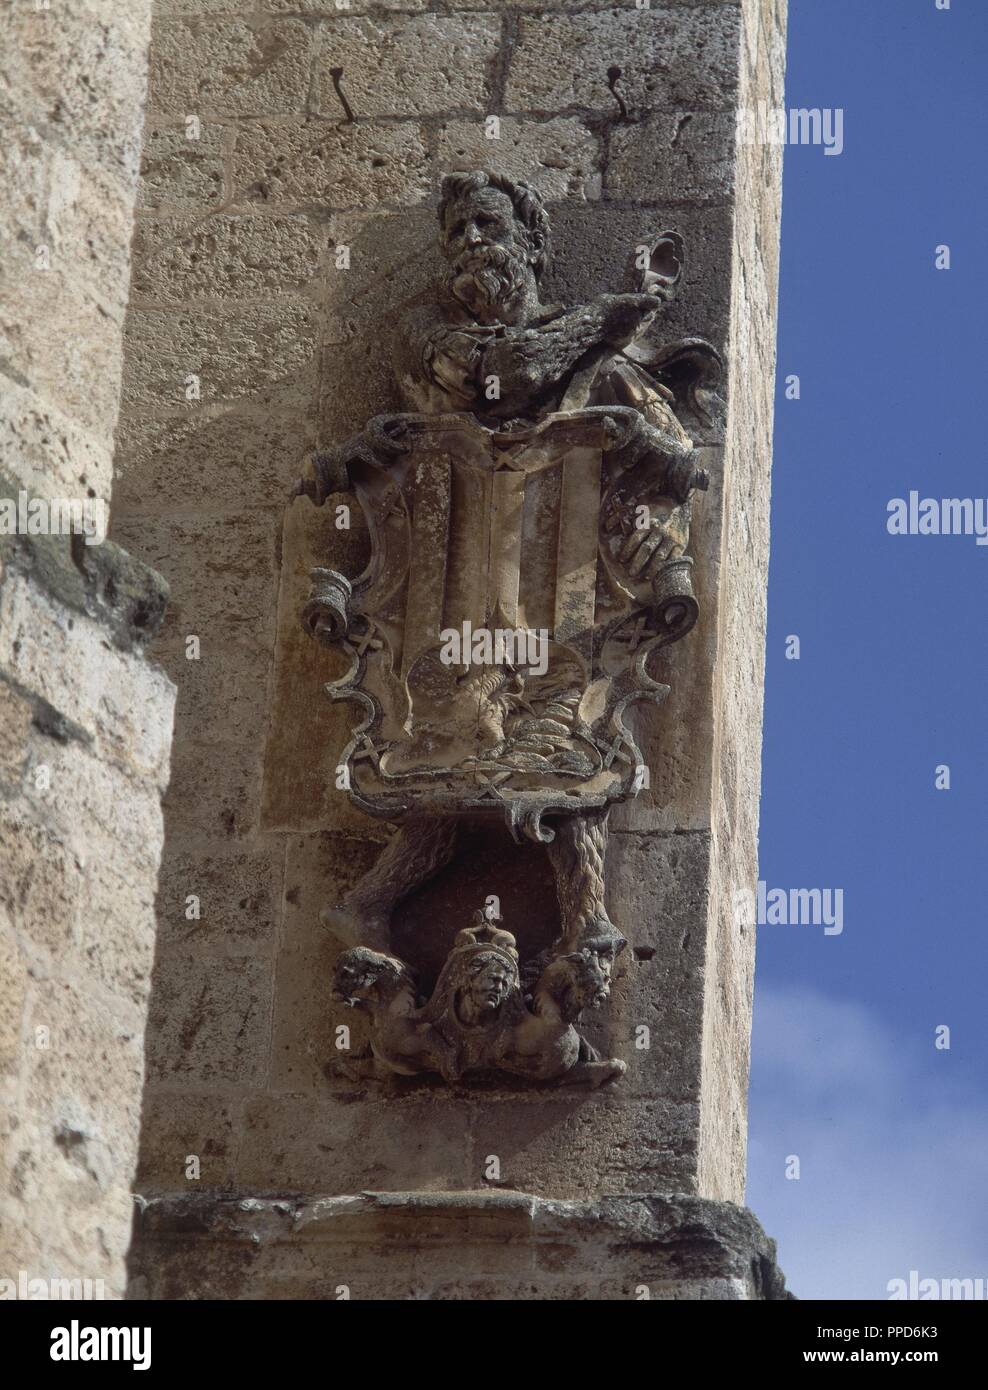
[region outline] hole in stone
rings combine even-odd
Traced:
[[[649,961],[653,959],[655,955],[655,949],[650,947],[634,947],[634,955],[637,960],[644,961]]]
[[[75,1150],[86,1143],[87,1137],[83,1132],[74,1129],[63,1123],[57,1126],[54,1132],[54,1140],[57,1147],[63,1151],[66,1155],[70,1155]]]

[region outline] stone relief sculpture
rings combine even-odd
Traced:
[[[429,1001],[419,1007],[414,980],[407,966],[395,957],[363,947],[352,948],[338,957],[333,997],[372,1014],[371,1054],[345,1064],[352,1076],[378,1078],[393,1074],[437,1073],[453,1084],[466,1074],[491,1068],[542,1082],[584,1083],[595,1087],[617,1078],[627,1069],[620,1059],[601,1060],[573,1026],[585,1006],[596,1007],[607,997],[610,977],[592,950],[557,954],[540,974],[529,1005],[524,996],[514,936],[477,911],[475,925],[459,932]]]
[[[595,1085],[621,1075],[623,1062],[600,1059],[574,1027],[583,1009],[603,1004],[625,937],[604,908],[608,808],[637,794],[643,778],[642,756],[623,716],[631,702],[663,700],[670,690],[647,672],[651,654],[688,634],[698,615],[687,552],[694,495],[709,486],[682,418],[708,419],[715,406],[720,357],[702,338],[657,345],[653,326],[683,273],[684,247],[677,232],[659,234],[640,258],[636,293],[606,294],[575,308],[541,304],[538,287],[551,251],[548,213],[535,189],[481,170],[445,177],[439,207],[440,243],[448,268],[444,284],[406,308],[397,326],[394,369],[408,412],[375,417],[360,434],[315,459],[314,474],[296,487],[318,505],[341,490],[355,493],[367,519],[373,552],[365,572],[354,578],[317,568],[302,623],[317,641],[341,645],[352,662],[345,678],[326,688],[331,699],[354,701],[362,715],[342,756],[355,804],[399,826],[371,872],[323,917],[351,946],[336,964],[335,997],[370,1011],[373,1054],[349,1063],[361,1075],[437,1073],[450,1083],[480,1070]],[[545,844],[555,874],[562,930],[547,959],[519,963],[515,936],[486,915],[459,932],[429,1000],[420,998],[411,968],[391,954],[390,923],[397,902],[451,860],[465,818],[501,818],[512,835]]]

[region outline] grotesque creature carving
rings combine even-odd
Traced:
[[[634,293],[604,294],[576,308],[541,303],[538,287],[551,253],[549,218],[540,196],[525,183],[481,171],[447,176],[439,205],[440,245],[448,267],[442,284],[406,307],[398,322],[394,366],[408,412],[374,418],[361,434],[315,459],[314,472],[296,488],[319,505],[335,492],[354,491],[368,520],[373,553],[366,571],[353,579],[317,568],[302,623],[318,641],[342,645],[352,665],[328,695],[357,702],[364,714],[342,756],[355,804],[399,825],[375,867],[324,919],[351,944],[337,966],[336,993],[372,1014],[373,1056],[351,1064],[370,1073],[437,1073],[450,1082],[492,1068],[547,1082],[614,1080],[624,1064],[600,1060],[574,1027],[582,1009],[602,1003],[626,938],[606,914],[604,884],[608,808],[640,790],[644,764],[623,714],[634,701],[660,702],[669,692],[647,672],[651,654],[688,633],[697,617],[688,549],[694,495],[709,485],[683,420],[706,420],[717,404],[718,353],[701,338],[657,343],[653,324],[683,274],[684,244],[676,232],[661,233],[646,249]],[[563,930],[529,1000],[521,987],[515,938],[490,924],[459,933],[428,1003],[419,1003],[409,969],[390,954],[390,917],[397,902],[451,859],[462,819],[502,817],[512,834],[546,844],[556,877]]]
[[[536,1081],[601,1086],[624,1073],[625,1064],[617,1058],[602,1060],[574,1027],[584,1008],[598,1008],[608,996],[610,979],[592,950],[556,956],[539,975],[531,1001],[524,998],[514,937],[478,910],[474,926],[459,931],[430,999],[419,1008],[408,967],[396,958],[360,947],[344,951],[337,960],[333,994],[338,1000],[370,1012],[372,1023],[370,1051],[343,1064],[350,1074],[362,1078],[436,1073],[452,1084],[472,1073],[494,1069]]]

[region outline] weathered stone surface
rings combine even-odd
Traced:
[[[625,1192],[650,1184],[740,1197],[748,949],[724,909],[726,885],[749,868],[757,758],[734,721],[750,717],[759,681],[751,660],[763,579],[722,547],[722,511],[738,536],[749,529],[764,475],[769,429],[759,367],[741,384],[742,363],[763,360],[778,213],[759,182],[778,175],[753,154],[731,171],[726,138],[736,97],[738,4],[671,3],[646,12],[590,1],[553,9],[513,0],[437,15],[338,12],[320,0],[270,0],[265,13],[219,0],[199,29],[226,32],[216,54],[261,52],[252,36],[286,23],[309,34],[269,53],[275,92],[254,103],[252,89],[270,79],[241,57],[205,82],[203,59],[168,44],[182,98],[169,115],[179,130],[190,98],[210,129],[208,98],[220,102],[232,160],[223,213],[193,226],[185,214],[149,218],[140,251],[148,294],[203,299],[202,360],[227,375],[219,390],[192,409],[159,386],[134,394],[121,457],[128,538],[140,534],[149,511],[226,512],[230,538],[245,524],[245,563],[221,540],[211,597],[200,600],[190,579],[220,531],[183,529],[174,576],[183,620],[164,637],[169,661],[179,659],[178,629],[202,601],[207,641],[218,641],[231,606],[237,628],[224,677],[202,670],[186,692],[185,725],[169,807],[174,898],[190,873],[230,899],[197,923],[168,919],[173,942],[159,964],[164,1013],[193,1021],[203,982],[189,957],[198,949],[250,963],[262,1040],[256,1049],[230,1034],[227,1013],[249,1009],[225,966],[204,1004],[190,1052],[173,1023],[166,1047],[145,1134],[146,1168],[161,1192],[189,1190],[175,1158],[214,1144],[215,1168],[202,1181],[247,1192],[284,1192],[280,1172],[311,1194],[384,1186],[482,1185],[487,1155],[505,1158],[502,1181],[564,1196],[599,1193],[604,1172]],[[398,1083],[396,1096],[327,1075],[336,1017],[324,997],[339,943],[318,923],[319,908],[375,856],[387,823],[349,820],[332,778],[348,713],[319,699],[320,685],[339,674],[331,656],[303,643],[292,607],[303,570],[317,557],[349,572],[362,561],[360,532],[303,531],[292,508],[277,546],[281,567],[278,652],[265,765],[263,831],[255,707],[269,639],[254,671],[247,667],[254,637],[221,573],[228,566],[243,581],[247,612],[257,612],[250,557],[256,555],[248,512],[281,497],[287,456],[331,445],[398,401],[380,343],[391,341],[396,303],[428,284],[437,269],[432,193],[436,166],[463,160],[533,177],[551,198],[557,263],[544,298],[581,303],[603,290],[627,290],[621,273],[636,245],[670,226],[685,236],[688,262],[679,301],[663,309],[662,337],[699,331],[732,355],[732,390],[744,392],[730,430],[753,438],[716,473],[693,532],[702,625],[656,666],[674,695],[640,724],[652,787],[614,818],[637,833],[612,835],[608,909],[633,938],[615,982],[611,1010],[587,1034],[630,1062],[622,1092],[547,1100],[545,1092],[508,1093],[483,1083],[440,1100],[432,1083]],[[482,1259],[489,1274],[463,1281],[464,1266],[482,1264],[460,1225],[459,1244],[440,1267],[414,1252],[385,1270],[370,1245],[357,1282],[380,1297],[487,1297],[525,1286],[502,1231]],[[630,1266],[600,1295],[600,1262],[618,1268],[612,1245],[575,1257],[554,1240],[523,1256],[531,1297],[635,1297]],[[259,1268],[254,1251],[218,1239],[197,1247],[197,1285],[188,1284],[186,1254],[157,1264],[166,1292],[249,1290]],[[306,361],[280,341],[266,378],[267,340],[225,355],[224,327],[263,311],[298,334],[297,297],[320,297]],[[337,1297],[335,1260],[293,1250],[254,1290]],[[462,24],[470,91],[447,96],[423,37]],[[657,1272],[651,1296],[739,1297],[751,1260],[736,1275],[708,1266],[688,1284]],[[146,382],[155,356],[173,373],[191,341],[162,315],[139,330]],[[175,149],[161,175],[177,208],[199,209],[210,159],[188,165]],[[291,832],[283,908],[269,899],[265,863]],[[474,37],[522,10],[515,43],[502,50]],[[316,64],[313,91],[295,83],[296,41]],[[633,124],[623,124],[605,70],[616,62]],[[500,142],[480,142],[489,108],[503,114]],[[758,65],[780,64],[776,39],[754,48]],[[348,123],[328,68],[333,66],[358,120]],[[306,280],[309,246],[295,224],[310,228],[319,260]],[[734,587],[726,626],[717,619],[725,584]],[[735,224],[737,199],[758,210],[755,218]],[[210,1072],[213,1050],[225,1050],[229,1072]],[[336,269],[335,251],[349,246],[350,270]],[[597,174],[622,205],[599,199]],[[225,723],[245,736],[214,744]],[[531,1200],[489,1190],[482,1199]]]
[[[184,679],[182,662],[195,663],[186,656],[188,636],[200,637],[200,661],[220,663],[224,645],[231,639],[269,649],[274,615],[276,574],[276,517],[269,510],[201,516],[192,508],[184,515],[127,518],[115,526],[115,533],[152,566],[170,572],[169,605],[157,648],[168,657],[173,679]],[[202,557],[202,563],[192,572],[181,559],[193,550]],[[263,658],[257,658],[259,670],[263,676]]]
[[[142,151],[138,206],[142,208],[177,207],[212,208],[222,199],[226,150],[232,138],[231,128],[218,122],[198,122],[197,126],[189,126],[183,121],[149,121],[145,127]],[[195,132],[195,138],[190,138],[190,130]]]
[[[171,781],[163,805],[169,830],[179,842],[242,839],[250,835],[258,823],[261,776],[255,748],[232,741],[219,745],[190,740],[173,746]]]
[[[346,1059],[346,1074],[382,1080],[387,1073],[440,1075],[448,1085],[487,1070],[544,1083],[606,1086],[626,1072],[623,1058],[590,1051],[576,1027],[584,1010],[604,1002],[625,937],[609,920],[603,896],[607,807],[637,793],[642,761],[623,714],[631,703],[668,694],[645,673],[639,635],[662,647],[689,633],[698,615],[686,557],[693,493],[709,487],[679,415],[702,412],[696,390],[717,380],[721,359],[709,342],[656,340],[649,328],[682,275],[683,240],[674,233],[648,244],[634,294],[593,296],[581,306],[554,305],[549,323],[538,285],[548,260],[551,217],[536,189],[480,170],[447,174],[441,185],[439,241],[447,265],[437,285],[400,314],[394,356],[404,412],[320,457],[297,489],[322,505],[353,479],[373,547],[366,578],[317,565],[302,627],[325,646],[340,645],[349,661],[346,677],[326,688],[331,698],[359,701],[361,711],[336,781],[361,809],[400,821],[400,830],[360,885],[327,907],[325,919],[349,944],[335,964],[333,997],[369,1013],[372,1050]],[[526,942],[502,922],[500,907],[471,912],[428,988],[394,949],[390,927],[397,903],[461,853],[457,827],[462,818],[495,817],[518,838],[547,843],[558,890],[560,925],[556,941]],[[504,622],[540,631],[543,655],[460,653],[453,673],[440,631],[461,626],[482,633]],[[696,371],[693,396],[659,364],[686,357]],[[647,534],[623,511],[646,498]],[[523,982],[523,961],[542,952],[534,980]],[[367,486],[367,465],[393,485]],[[396,494],[410,525],[396,527]],[[661,515],[650,509],[657,497],[669,500]],[[532,557],[552,546],[548,563]]]
[[[296,1092],[307,1090],[322,1096],[331,1084],[337,1091],[353,1091],[352,1083],[331,1073],[334,1058],[339,1057],[337,1022],[327,994],[334,961],[343,944],[319,921],[323,903],[343,896],[373,863],[381,848],[380,843],[335,833],[288,837],[286,844],[284,878],[284,907],[275,972],[271,1081],[274,1090]],[[367,1026],[355,1010],[349,1024],[351,1051],[366,1040]],[[372,829],[379,835],[388,828],[375,822]]]
[[[287,1187],[308,1192],[347,1192],[362,1184],[372,1188],[399,1189],[410,1180],[416,1189],[431,1191],[460,1190],[473,1185],[469,1136],[464,1126],[464,1109],[439,1094],[402,1098],[401,1141],[395,1139],[395,1105],[393,1100],[365,1096],[358,1090],[317,1099],[306,1093],[259,1094],[248,1101],[244,1116],[244,1132],[237,1163],[237,1189],[279,1193]],[[292,1122],[303,1105],[309,1119],[304,1127]]]
[[[33,124],[50,146],[60,146],[85,165],[99,165],[131,187],[138,168],[150,5],[148,0],[135,0],[124,9],[111,0],[71,0],[44,10],[23,3],[9,8],[4,25],[10,52],[19,55],[20,62],[7,64],[6,79],[10,85],[6,99],[21,121]]]
[[[607,896],[612,914],[631,939],[613,989],[613,1002],[603,1025],[608,1029],[607,1043],[597,1037],[591,1017],[587,1031],[594,1044],[615,1050],[629,1062],[623,1089],[626,1093],[697,1105],[702,1091],[702,1037],[711,852],[709,832],[664,835],[612,833],[608,849]],[[686,1131],[670,1143],[691,1142]],[[685,1115],[687,1125],[695,1124],[695,1115]]]
[[[350,14],[385,14],[392,11],[411,12],[432,8],[428,0],[348,0],[345,5],[338,0],[265,0],[266,6],[274,12],[300,12],[316,16],[340,18]],[[191,0],[171,0],[172,3],[189,3]],[[467,8],[476,8],[475,3],[470,3]],[[484,5],[485,10],[492,6]],[[215,0],[216,4],[223,0]]]
[[[120,320],[104,310],[88,292],[88,287],[60,274],[38,270],[25,271],[12,265],[4,278],[0,320],[0,357],[12,364],[17,384],[31,389],[40,400],[69,414],[79,429],[108,445],[116,415],[120,388]]]
[[[161,303],[189,303],[204,298],[231,301],[320,290],[320,260],[326,244],[326,234],[303,217],[231,217],[219,215],[204,219],[142,219],[135,229],[134,255],[136,263],[132,283],[132,296],[137,300]]]
[[[617,115],[617,103],[608,86],[607,68],[615,64],[623,68],[619,88],[633,116],[639,117],[655,109],[731,110],[736,92],[740,22],[735,5],[617,10],[606,13],[557,14],[521,19],[518,40],[510,59],[505,99],[507,111],[556,111],[574,106]]]
[[[536,122],[505,118],[499,122],[498,139],[489,138],[484,120],[444,122],[439,128],[436,159],[440,166],[457,169],[490,166],[511,178],[528,180],[547,199],[575,198],[598,199],[601,193],[600,152],[597,140],[587,126],[575,119],[554,119]]]
[[[353,807],[344,787],[338,786],[340,757],[349,737],[350,713],[344,706],[312,698],[312,691],[321,692],[325,683],[343,676],[347,666],[340,653],[329,652],[308,640],[297,617],[309,590],[309,570],[329,553],[340,558],[340,563],[362,568],[368,554],[366,524],[352,497],[339,496],[338,504],[346,507],[351,526],[338,529],[335,501],[320,511],[296,503],[285,513],[271,705],[272,715],[264,756],[263,825],[270,830],[321,830],[328,822],[338,831],[382,837],[381,824]]]
[[[117,515],[173,513],[188,510],[193,500],[199,513],[264,508],[286,496],[316,443],[316,424],[303,389],[298,391],[295,405],[275,412],[256,408],[249,400],[235,407],[225,403],[161,417],[129,416],[122,418],[117,438],[114,502]]]
[[[95,437],[78,428],[73,418],[53,402],[40,398],[27,381],[19,382],[8,376],[4,383],[4,410],[0,420],[0,474],[12,485],[10,496],[21,486],[32,496],[98,497],[107,498],[111,492],[113,466],[111,441],[105,434]]]
[[[0,849],[4,866],[3,882],[0,886],[0,916],[21,939],[56,956],[70,950],[77,943],[80,902],[85,883],[82,867],[72,852],[48,827],[32,818],[22,809],[0,803]],[[3,718],[5,732],[12,722],[8,703],[9,687],[3,687],[5,694]],[[26,712],[31,707],[23,700]]]
[[[729,197],[733,187],[735,119],[732,113],[665,112],[633,126],[617,126],[612,130],[607,185],[608,197],[660,202],[664,199],[700,199]]]
[[[168,946],[158,952],[148,1024],[148,1075],[151,1082],[183,1080],[194,1085],[222,1082],[235,1087],[259,1083],[265,1075],[270,1047],[270,971],[264,958],[249,958]]]
[[[423,133],[417,124],[342,123],[319,118],[251,123],[238,129],[233,156],[233,198],[237,204],[289,208],[314,204],[333,209],[417,203],[428,195],[431,179]]]
[[[161,576],[111,542],[89,547],[73,538],[49,536],[21,536],[0,540],[0,557],[11,572],[28,574],[49,596],[67,608],[97,620],[115,646],[124,651],[141,650],[161,626],[168,590]],[[9,483],[0,479],[0,495],[13,495]]]
[[[134,775],[156,780],[162,791],[167,783],[170,744],[172,694],[167,677],[140,657],[115,649],[98,622],[75,615],[35,586],[26,575],[12,573],[0,587],[0,673],[49,704],[64,719],[84,730],[102,756]]]
[[[179,1090],[151,1087],[146,1090],[142,1120],[142,1146],[136,1187],[143,1197],[156,1191],[171,1192],[184,1189],[191,1194],[206,1189],[230,1189],[234,1182],[236,1153],[239,1146],[243,1101],[215,1089],[196,1093],[186,1086]],[[198,1173],[189,1160],[198,1160]]]
[[[312,305],[303,301],[284,300],[275,305],[236,307],[218,314],[215,308],[136,310],[128,316],[122,403],[125,409],[174,408],[187,403],[191,412],[200,404],[249,397],[276,407],[297,390],[300,380],[316,371],[317,329]],[[187,398],[186,392],[196,390],[192,377],[198,379],[199,400]]]
[[[264,11],[339,18],[351,14],[386,14],[390,11],[413,12],[435,7],[426,0],[264,0]],[[558,0],[484,0],[482,6],[475,0],[447,0],[443,8],[472,11],[481,9],[485,12],[497,11],[534,10],[544,14],[563,10],[567,13],[585,10],[614,10],[616,0],[571,0],[564,5]],[[157,8],[163,13],[184,13],[203,5],[203,12],[232,13],[254,9],[251,0],[158,0]],[[663,8],[679,6],[729,4],[740,5],[742,0],[664,0]]]
[[[6,1146],[4,1181],[5,1264],[19,1256],[22,1231],[35,1273],[45,1274],[53,1267],[107,1277],[109,1295],[120,1292],[120,1261],[129,1236],[131,1201],[129,1190],[137,1141],[142,1074],[141,1015],[116,1000],[111,1003],[91,986],[50,973],[43,977],[35,966],[22,1041],[24,1099]]]
[[[67,739],[33,725],[28,744],[28,755],[20,794],[36,815],[85,862],[89,855],[109,855],[113,861],[133,865],[133,871],[152,879],[157,870],[161,839],[160,789],[155,782],[131,777],[98,757],[90,747],[70,735]]]
[[[157,115],[242,116],[269,116],[305,110],[313,31],[296,19],[193,18],[167,21],[156,26],[149,67],[148,109]]]
[[[754,960],[753,924],[743,931],[733,908],[739,888],[751,893],[757,878],[757,834],[763,689],[766,572],[768,563],[771,414],[771,385],[775,376],[776,255],[781,183],[781,147],[740,146],[738,154],[738,200],[734,231],[729,389],[732,411],[725,458],[724,534],[717,700],[719,710],[711,807],[716,853],[708,944],[709,960],[704,1026],[705,1084],[700,1125],[708,1139],[701,1157],[701,1189],[717,1196],[735,1196],[744,1159],[744,1132]],[[747,34],[738,100],[747,109],[780,98],[785,16],[776,4],[749,2],[745,11]],[[760,36],[754,29],[761,14]]]
[[[23,773],[26,756],[26,742],[35,712],[34,702],[4,682],[0,684],[0,779],[5,783],[19,784]]]
[[[349,106],[357,117],[428,115],[458,110],[487,112],[500,25],[496,19],[487,15],[340,19],[320,28],[316,70],[319,110],[325,115],[345,115],[332,75],[333,69],[344,69],[340,82]]]
[[[255,0],[154,0],[155,18],[188,17],[200,17],[208,15],[225,15],[248,14],[256,12],[258,7]],[[283,5],[279,6],[265,0],[265,9],[273,12],[279,9],[289,9],[291,13],[297,13],[304,8],[302,4]]]
[[[399,409],[401,404],[389,356],[374,350],[374,341],[391,334],[396,305],[407,296],[425,290],[438,271],[437,224],[433,211],[424,209],[386,215],[365,213],[339,216],[332,221],[335,244],[349,246],[349,269],[330,269],[327,278],[327,318],[340,332],[340,349],[327,354],[319,404],[320,446],[329,448],[362,428],[369,417],[379,412]]]
[[[49,1155],[76,1147],[69,1136],[74,1130],[93,1142],[91,1154],[65,1154],[84,1165],[96,1186],[105,1188],[128,1175],[125,1168],[137,1136],[139,1087],[134,1084],[141,1071],[141,1052],[136,1013],[125,1017],[122,1010],[112,1010],[92,992],[51,976],[35,985],[28,1024],[31,1052],[26,1076],[34,1107],[30,1124],[48,1130]],[[26,1205],[40,1203],[45,1176],[42,1162],[31,1162],[32,1179],[23,1194]]]
[[[485,9],[505,11],[535,11],[546,15],[562,12],[567,14],[596,10],[613,11],[618,8],[613,0],[486,0]],[[665,10],[681,7],[731,5],[740,7],[744,0],[663,0],[661,8]],[[473,9],[478,0],[447,0],[452,9]],[[305,4],[335,4],[335,0],[304,0]],[[283,9],[301,0],[276,0]],[[168,3],[191,3],[193,0],[167,0]],[[653,8],[651,3],[642,5],[642,9]]]
[[[128,271],[127,249],[131,232],[133,188],[124,178],[79,155],[33,124],[11,126],[1,159],[8,191],[0,224],[5,245],[3,274],[15,280],[43,275],[63,288],[83,292],[119,323],[126,302]]]
[[[122,1295],[143,1080],[143,1033],[154,933],[152,902],[162,835],[160,793],[166,780],[173,688],[140,654],[162,620],[164,582],[111,543],[86,546],[82,536],[16,535],[0,539],[0,1036],[3,1142],[0,1146],[0,1273],[102,1281],[108,1298]],[[4,387],[0,497],[17,500],[19,490],[71,502],[110,497],[110,454],[119,401],[121,338],[142,115],[149,8],[148,0],[62,0],[46,7],[25,3],[4,8],[5,60],[0,86],[5,135],[1,156],[7,197],[0,218],[3,270],[1,345]]]
[[[18,1120],[12,1103],[17,1094],[23,1054],[24,1016],[29,987],[27,964],[10,919],[9,889],[4,893],[8,900],[0,903],[0,978],[3,982],[2,1005],[0,1012],[0,1082],[5,1103],[4,1113],[0,1121],[0,1152],[3,1156],[3,1177],[6,1184],[10,1177],[7,1159],[7,1148],[10,1133],[18,1127]],[[17,851],[9,825],[0,821],[0,835],[5,854],[16,855]],[[15,825],[13,835],[20,833]]]
[[[729,282],[722,270],[731,248],[732,217],[730,208],[650,207],[614,208],[605,203],[566,203],[553,208],[554,259],[545,287],[546,299],[581,303],[602,290],[618,292],[629,289],[632,264],[637,247],[649,244],[663,230],[677,230],[685,242],[685,265],[677,298],[662,308],[656,328],[664,338],[698,332],[723,350],[727,338],[729,319]],[[696,442],[709,442],[698,434]]]
[[[471,1148],[464,1160],[464,1182],[480,1184],[490,1155],[498,1156],[505,1185],[546,1194],[653,1189],[695,1190],[697,1182],[696,1136],[701,1082],[702,991],[707,851],[704,836],[613,837],[609,901],[621,925],[618,908],[636,923],[634,941],[620,970],[602,1035],[590,1024],[586,1033],[598,1047],[615,1046],[630,1064],[620,1091],[553,1099],[538,1089],[514,1095],[485,1086],[462,1089],[449,1099],[457,1117],[453,1130],[471,1136]],[[341,945],[318,921],[319,907],[351,886],[377,854],[377,846],[338,836],[316,835],[290,840],[285,882],[286,912],[275,976],[272,1087],[299,1096],[337,1098],[359,1111],[366,1104],[390,1104],[377,1090],[336,1077],[329,1070],[337,1051],[336,1016],[328,1001],[329,968]],[[423,1125],[414,1099],[437,1101],[433,1088],[423,1092],[404,1083],[391,1099],[389,1128],[360,1152],[387,1166],[387,1185],[411,1185],[428,1165],[432,1128]],[[335,1187],[340,1168],[323,1160],[329,1139],[313,1143],[299,1136],[288,1153],[301,1190]],[[356,1012],[343,1016],[351,1030],[350,1047],[359,1048],[367,1032]],[[445,1163],[448,1131],[445,1120],[435,1134],[434,1162]],[[648,1049],[635,1050],[641,1026],[649,1028]],[[634,1096],[636,1119],[630,1129],[628,1105]],[[248,1178],[260,1182],[261,1159]],[[259,1097],[255,1115],[266,1113]]]
[[[284,851],[280,847],[254,850],[234,845],[224,848],[166,849],[159,878],[157,901],[160,940],[164,943],[248,953],[273,945],[276,925],[281,916]]]
[[[326,354],[319,414],[321,445],[326,448],[362,428],[369,415],[401,407],[389,360],[371,346],[381,335],[388,335],[396,301],[423,291],[440,273],[436,220],[431,210],[385,214],[340,216],[332,224],[335,243],[349,246],[349,269],[327,271],[327,320],[342,339],[341,350]],[[723,347],[728,329],[728,285],[717,269],[731,252],[731,209],[615,209],[601,203],[570,200],[552,206],[554,256],[543,293],[548,301],[584,303],[602,290],[619,291],[629,289],[631,263],[636,247],[649,242],[664,228],[679,230],[686,242],[686,262],[680,298],[662,308],[662,332],[670,337],[695,331]]]
[[[188,641],[180,635],[158,647],[155,654],[173,680],[176,688],[175,735],[178,740],[192,739],[203,744],[259,746],[265,738],[267,725],[264,698],[268,683],[268,653],[248,632],[245,639],[225,633],[216,614],[204,616],[196,626],[200,644],[198,659],[188,660]],[[238,633],[245,630],[239,626],[231,631]]]
[[[129,1001],[143,1021],[146,1015],[157,929],[154,907],[154,882],[135,865],[121,857],[115,860],[104,854],[91,854],[83,860],[85,880],[80,892],[83,909],[79,914],[77,928],[79,956],[90,976],[101,983],[109,995]]]
[[[690,1101],[647,1100],[628,1097],[620,1089],[585,1093],[575,1089],[552,1094],[500,1095],[496,1106],[471,1106],[471,1182],[481,1187],[492,1157],[498,1160],[500,1177],[492,1184],[549,1197],[591,1197],[603,1191],[624,1194],[660,1191],[697,1192],[697,1104]]]
[[[748,1210],[693,1197],[657,1195],[577,1201],[545,1201],[522,1194],[473,1191],[459,1194],[373,1193],[334,1198],[186,1196],[151,1200],[142,1210],[140,1252],[132,1263],[131,1296],[139,1298],[258,1298],[592,1301],[700,1299],[710,1301],[789,1299],[773,1246]]]
[[[710,824],[709,789],[713,751],[715,692],[709,677],[716,664],[719,592],[718,579],[722,539],[723,449],[705,447],[699,454],[712,479],[704,507],[696,510],[691,531],[691,547],[696,560],[694,575],[700,614],[689,643],[681,643],[658,654],[650,666],[654,677],[672,686],[670,696],[659,706],[640,707],[633,718],[648,771],[648,782],[635,799],[613,807],[610,828],[667,832],[705,829]]]

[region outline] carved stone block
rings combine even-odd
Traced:
[[[603,898],[608,808],[637,794],[644,777],[643,759],[624,715],[634,701],[661,702],[670,691],[648,673],[651,654],[688,634],[698,614],[687,551],[694,494],[709,484],[682,420],[708,420],[717,407],[718,354],[700,338],[660,344],[650,330],[682,274],[685,250],[677,232],[663,232],[637,261],[636,293],[606,294],[574,310],[540,304],[537,285],[549,257],[549,216],[533,187],[477,171],[445,179],[440,206],[441,245],[450,267],[446,285],[407,307],[399,322],[394,363],[409,412],[373,418],[362,432],[315,460],[314,475],[296,488],[320,505],[332,492],[351,491],[366,517],[373,552],[364,573],[351,577],[317,567],[302,624],[320,642],[341,645],[351,661],[347,676],[326,688],[330,699],[354,701],[361,715],[340,758],[339,775],[358,807],[400,826],[371,872],[323,919],[351,945],[336,964],[335,997],[372,1014],[371,1053],[341,1064],[360,1076],[437,1074],[450,1083],[490,1069],[542,1083],[614,1081],[625,1069],[620,1059],[601,1059],[575,1028],[583,1009],[603,1004],[626,935],[608,919]],[[460,930],[428,998],[412,967],[391,953],[390,922],[396,904],[454,857],[460,823],[494,817],[515,836],[546,845],[556,880],[562,930],[550,949],[519,961],[524,922],[500,926],[496,899]]]

